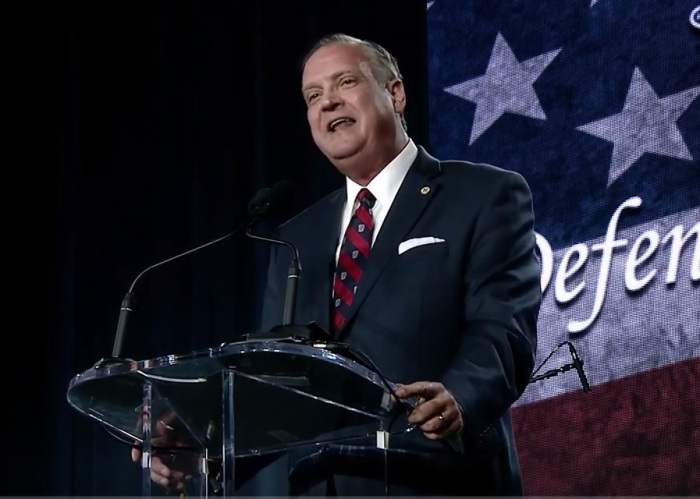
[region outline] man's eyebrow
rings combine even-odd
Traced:
[[[327,79],[335,80],[341,77],[349,74],[353,74],[353,71],[349,69],[345,69],[336,72],[330,75]],[[304,86],[302,89],[302,92],[305,92],[312,88],[316,88],[321,86],[319,82],[313,81]]]

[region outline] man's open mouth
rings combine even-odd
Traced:
[[[347,117],[342,117],[334,120],[329,123],[327,127],[328,131],[333,132],[338,129],[348,127],[355,123],[354,119]]]

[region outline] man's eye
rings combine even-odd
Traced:
[[[346,85],[354,83],[354,79],[350,78],[346,78],[341,81],[341,85]]]
[[[318,93],[312,93],[307,96],[307,102],[311,102],[317,98],[318,97]]]

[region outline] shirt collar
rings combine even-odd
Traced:
[[[374,177],[366,187],[373,194],[376,199],[378,204],[382,206],[390,206],[405,176],[416,157],[418,151],[416,146],[410,138],[406,145],[398,155],[384,168]],[[359,192],[363,187],[346,177],[346,184],[347,198],[349,202],[354,202]]]

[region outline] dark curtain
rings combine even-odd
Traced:
[[[288,217],[342,184],[343,179],[314,148],[306,123],[300,91],[300,63],[305,50],[321,35],[338,31],[379,41],[397,56],[404,72],[409,100],[407,116],[412,138],[427,147],[426,6],[423,0],[356,0],[336,3],[320,0],[276,1],[189,1],[107,2],[71,1],[50,7],[51,27],[41,38],[54,59],[51,92],[58,110],[54,143],[59,146],[50,227],[49,325],[45,333],[30,337],[36,358],[21,382],[13,385],[1,491],[2,495],[127,495],[139,493],[139,469],[129,460],[129,448],[68,406],[65,395],[70,379],[111,353],[120,302],[135,277],[149,265],[230,232],[245,215],[248,201],[258,189],[286,178],[296,185],[295,200],[282,215]],[[125,357],[142,359],[214,346],[256,327],[267,258],[266,244],[237,236],[144,274],[135,287],[136,302],[122,350]]]

